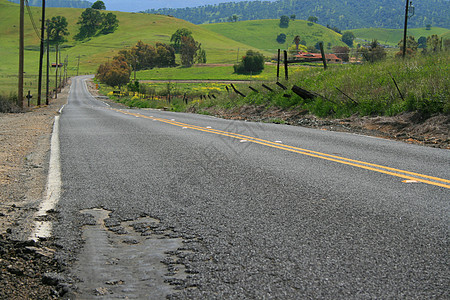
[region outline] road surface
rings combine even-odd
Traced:
[[[59,120],[61,194],[56,205],[57,217],[53,223],[53,234],[62,248],[58,256],[69,265],[67,277],[72,279],[73,293],[80,299],[105,297],[109,299],[163,299],[167,297],[196,299],[449,299],[449,254],[450,152],[371,137],[288,126],[225,120],[208,116],[150,110],[119,109],[95,99],[88,93],[84,83],[87,77],[77,77],[73,81],[68,103],[63,110]]]

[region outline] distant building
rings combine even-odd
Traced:
[[[300,60],[309,62],[310,61],[322,61],[322,55],[319,53],[312,53],[304,52],[300,52],[296,55],[294,55],[294,57],[296,60]],[[342,62],[342,59],[341,59],[334,54],[325,54],[325,56],[327,60],[327,62],[333,62],[338,63]]]

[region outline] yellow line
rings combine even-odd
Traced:
[[[149,119],[177,126],[220,135],[237,139],[241,139],[258,144],[278,149],[313,157],[348,165],[401,178],[417,181],[428,184],[442,187],[450,189],[450,185],[444,183],[450,183],[450,180],[412,172],[375,164],[370,163],[337,156],[287,145],[285,145],[257,138],[240,134],[192,125],[166,119],[151,117],[140,114],[128,112],[116,109],[112,109],[113,110],[125,114],[137,117]]]

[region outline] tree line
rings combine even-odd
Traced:
[[[299,19],[305,20],[310,16],[316,16],[322,25],[329,25],[343,30],[374,27],[385,28],[402,28],[404,21],[405,0],[369,0],[365,1],[355,0],[324,0],[320,1],[314,0],[278,0],[273,2],[265,1],[252,1],[232,2],[189,8],[148,10],[143,12],[170,15],[197,24],[227,22],[239,20],[277,19],[282,15],[290,16],[294,14]],[[416,15],[408,20],[409,28],[423,27],[430,25],[437,27],[450,28],[450,7],[447,0],[429,0],[425,1],[415,1]]]
[[[180,54],[181,65],[185,67],[189,67],[196,63],[206,63],[206,52],[201,48],[201,44],[194,39],[191,31],[185,28],[178,29],[171,37],[172,44],[168,44],[157,42],[154,47],[139,40],[131,49],[124,49],[119,51],[118,55],[114,57],[112,62],[105,63],[100,65],[97,72],[97,79],[106,84],[112,86],[122,86],[129,83],[131,72],[156,68],[171,67],[177,66],[176,59],[176,54]]]

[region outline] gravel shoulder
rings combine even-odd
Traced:
[[[26,241],[32,230],[34,214],[37,210],[45,192],[49,157],[50,141],[54,119],[60,109],[67,101],[69,85],[58,95],[58,99],[52,99],[48,106],[26,108],[23,113],[16,113],[0,114],[0,299],[49,299],[58,298],[62,293],[62,288],[57,280],[59,268],[58,264],[53,257],[55,247],[52,241]]]

